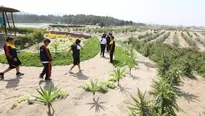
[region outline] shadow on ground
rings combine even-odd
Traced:
[[[87,105],[91,105],[91,108],[89,110],[93,109],[94,108],[95,108],[95,112],[100,112],[101,110],[105,111],[106,107],[105,108],[102,104],[108,103],[106,102],[99,102],[99,96],[97,100],[96,100],[92,103],[87,103]]]
[[[131,88],[128,88],[127,85],[123,86],[119,85],[121,86],[118,86],[117,90],[119,90],[119,92],[123,95],[130,95],[130,92],[127,90],[131,90]]]
[[[21,78],[22,80],[22,77],[16,77],[16,78],[8,80],[1,80],[7,82],[8,82],[6,86],[6,88],[14,88],[18,87],[18,85],[20,81]]]

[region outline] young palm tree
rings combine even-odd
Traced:
[[[180,86],[180,85],[182,81],[181,80],[182,72],[177,68],[173,68],[171,69],[170,69],[164,77],[165,78],[166,78],[169,84],[173,86]]]
[[[131,62],[128,61],[127,64],[128,68],[129,66],[129,71],[130,75],[132,75],[131,71],[132,73],[132,69],[135,65]]]
[[[48,114],[51,114],[51,111],[52,103],[58,94],[60,90],[61,89],[58,89],[53,92],[52,91],[52,86],[50,83],[48,90],[43,89],[40,85],[40,89],[36,89],[40,95],[38,96],[34,96],[36,97],[36,101],[44,104],[48,106]]]
[[[87,89],[93,93],[93,101],[95,101],[95,94],[99,89],[99,85],[97,80],[93,81],[92,79],[90,82],[90,84],[86,84],[86,88],[89,88]]]
[[[145,98],[146,92],[144,93],[142,93],[138,88],[137,97],[135,97],[131,96],[132,100],[132,101],[128,107],[128,109],[129,109],[131,113],[130,116],[150,116],[152,115],[151,112],[152,114],[151,110],[152,112],[150,105],[150,101],[147,101]]]
[[[176,116],[176,115],[175,111],[179,111],[179,108],[176,102],[177,93],[176,92],[173,88],[171,85],[170,87],[170,85],[166,79],[161,79],[157,82],[158,81],[154,81],[153,89],[154,88],[152,95],[153,94],[156,99],[155,104],[155,108],[153,108],[157,111],[155,112],[160,112],[161,114],[162,115],[166,113],[170,114],[168,115]]]
[[[112,77],[116,78],[118,82],[118,86],[120,86],[120,82],[119,84],[120,79],[122,79],[126,74],[125,68],[116,67],[118,68],[114,69],[111,75]]]

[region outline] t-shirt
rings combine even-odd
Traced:
[[[74,58],[79,58],[80,56],[80,48],[82,48],[78,45],[74,43],[74,44],[71,45],[71,47],[73,54],[72,54]]]
[[[109,44],[111,40],[112,39],[108,36],[106,39],[107,43],[108,46]]]
[[[102,38],[100,42],[100,44],[104,44],[103,45],[107,44],[107,40],[104,38]]]

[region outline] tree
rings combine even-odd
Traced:
[[[102,22],[101,21],[99,25],[101,28],[105,26],[106,25]]]

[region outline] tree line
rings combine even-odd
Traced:
[[[82,14],[76,15],[65,15],[61,16],[49,15],[42,15],[24,14],[15,14],[14,17],[16,23],[62,23],[67,24],[90,25],[108,26],[131,26],[135,25],[140,26],[145,26],[145,24],[141,23],[136,23],[132,21],[128,21],[122,20],[107,16],[103,16],[87,15]]]

